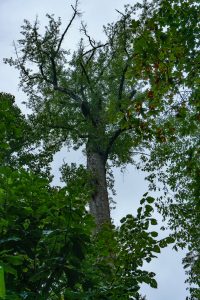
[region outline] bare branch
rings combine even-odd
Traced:
[[[82,25],[81,32],[82,30],[84,34],[88,39],[89,43],[93,50],[93,48],[94,48],[96,43],[94,39],[91,38],[89,34],[88,34],[86,29],[86,25],[82,24],[84,23],[82,21],[81,24]]]
[[[91,47],[91,49],[90,49],[85,52],[84,51],[82,55],[83,57],[86,56],[88,54],[90,54],[89,58],[87,59],[86,66],[90,60],[91,60],[94,55],[96,50],[100,48],[104,47],[109,44],[108,43],[102,44],[100,42],[96,44],[95,40],[91,38],[91,37],[87,32],[86,27],[87,26],[82,23],[81,22],[82,26],[81,32],[82,30],[84,34],[87,38]]]
[[[124,13],[123,13],[117,9],[115,9],[116,11],[117,12],[125,18],[126,17]]]
[[[83,56],[88,55],[86,54],[92,53],[92,57],[93,55],[97,49],[102,48],[108,45],[108,43],[104,43],[106,44],[99,44],[91,49],[90,49],[83,53]]]
[[[81,14],[78,11],[77,6],[78,8],[78,0],[76,0],[75,5],[76,6],[71,5],[72,8],[74,12],[66,28],[61,36],[61,37],[58,44],[55,54],[55,56],[57,55],[59,51],[63,41],[65,37],[65,35],[66,35],[74,20],[76,16],[78,16]]]

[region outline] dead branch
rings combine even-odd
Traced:
[[[63,41],[66,35],[74,20],[76,16],[78,16],[81,14],[78,11],[78,0],[76,0],[75,5],[76,6],[71,5],[72,8],[74,12],[69,22],[60,38],[57,48],[55,52],[55,56],[57,55],[61,47]]]
[[[82,30],[84,34],[87,38],[91,47],[94,48],[96,43],[94,39],[93,40],[87,32],[85,23],[84,25],[82,21],[81,23],[81,27],[82,25],[81,32]]]

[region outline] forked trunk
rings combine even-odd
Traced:
[[[110,211],[108,195],[106,177],[106,170],[105,165],[106,163],[104,157],[100,153],[96,152],[87,151],[87,168],[93,175],[94,192],[92,196],[92,199],[90,203],[90,210],[91,214],[95,217],[97,228],[99,228],[103,224],[111,224]]]

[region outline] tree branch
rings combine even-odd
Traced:
[[[86,120],[87,119],[89,118],[92,123],[94,127],[97,127],[97,125],[91,113],[90,107],[88,102],[86,101],[82,101],[81,105],[81,109],[82,113]]]
[[[83,53],[83,57],[84,56],[92,52],[91,56],[89,57],[93,56],[95,51],[100,48],[104,47],[108,45],[108,43],[104,43],[106,44],[99,44],[96,46],[95,46],[91,49],[90,49]],[[91,59],[90,57],[89,60]]]
[[[93,50],[95,48],[95,44],[96,44],[95,40],[91,38],[89,34],[88,34],[86,29],[86,25],[83,24],[83,22],[80,24],[82,25],[81,32],[82,30],[84,34],[88,39],[89,43]]]
[[[53,73],[52,71],[53,78],[52,76],[53,83],[54,88],[56,86],[58,86],[57,73],[55,61],[51,55],[50,58],[52,69]]]
[[[89,58],[87,59],[86,64],[87,65],[90,60],[91,60],[94,55],[96,50],[100,48],[104,47],[109,44],[108,43],[102,44],[100,42],[96,44],[95,40],[91,38],[91,37],[87,32],[86,27],[87,26],[82,23],[82,27],[81,32],[82,30],[84,34],[87,38],[91,47],[91,49],[90,49],[85,52],[83,52],[82,57],[83,57],[88,54],[90,54]]]
[[[28,80],[32,80],[37,79],[40,77],[35,75],[33,76],[32,77],[29,73],[29,70],[26,68],[23,60],[21,62],[20,60],[17,49],[15,42],[13,40],[13,44],[14,46],[15,52],[17,59],[17,63],[18,67],[21,72],[21,74],[25,75]],[[25,79],[24,79],[25,81],[27,80]]]
[[[85,75],[87,81],[90,87],[92,93],[93,93],[93,89],[92,89],[90,80],[86,70],[85,67],[81,61],[80,64],[80,65],[84,75]]]
[[[107,148],[106,148],[105,153],[105,157],[107,160],[109,153],[110,155],[111,149],[119,136],[124,132],[134,128],[134,127],[130,125],[130,126],[123,128],[118,128],[111,137],[108,142]]]
[[[112,147],[116,140],[120,135],[120,134],[126,130],[128,129],[123,128],[125,129],[120,128],[116,130],[113,135],[110,139],[107,146],[105,153],[105,157],[106,161],[107,159]]]
[[[48,80],[49,79],[45,76],[44,71],[42,63],[39,67],[39,69],[43,79],[48,83],[52,84],[52,82]]]
[[[78,5],[78,0],[76,0],[75,4],[75,8],[72,4],[71,6],[74,12],[66,28],[61,36],[61,37],[58,44],[55,54],[55,56],[57,55],[59,51],[65,36],[66,35],[74,20],[76,16],[80,14],[77,9]]]
[[[80,97],[69,88],[64,88],[58,85],[57,73],[55,61],[53,57],[51,56],[49,56],[49,60],[50,58],[52,69],[51,67],[52,73],[52,80],[49,80],[44,73],[43,64],[42,64],[39,66],[40,72],[42,76],[42,77],[47,83],[52,84],[55,91],[58,91],[63,93],[69,96],[74,100],[80,104],[81,106],[82,101]]]
[[[85,99],[85,101],[82,101],[82,105],[81,106],[82,112],[85,117],[89,117],[92,122],[92,123],[96,128],[97,124],[97,123],[91,113],[91,111],[88,103]],[[95,97],[100,99],[98,95],[94,92],[91,82],[86,69],[82,61],[80,61],[80,65],[83,73],[85,76],[90,90],[93,95],[95,95]]]
[[[122,72],[122,76],[121,76],[119,88],[118,93],[118,100],[119,102],[122,98],[123,90],[124,88],[125,76],[128,69],[128,59],[125,66],[125,67]]]
[[[84,135],[79,133],[78,130],[76,130],[74,126],[70,126],[69,124],[65,125],[61,124],[57,124],[49,123],[50,124],[45,124],[45,126],[50,128],[51,129],[60,129],[72,131],[76,132],[76,134],[77,134],[79,138],[88,138],[88,135]]]

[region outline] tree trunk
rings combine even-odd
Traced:
[[[93,175],[94,192],[92,196],[92,199],[90,203],[90,210],[91,214],[95,217],[97,228],[100,228],[102,224],[111,224],[110,210],[108,196],[106,177],[106,170],[105,166],[106,162],[105,159],[102,154],[88,150],[87,153],[87,168]]]

